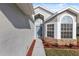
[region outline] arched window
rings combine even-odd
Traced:
[[[71,16],[64,16],[61,20],[61,38],[72,38],[73,36],[72,37],[73,32],[72,34],[73,26],[73,20]]]
[[[61,21],[61,23],[73,23],[73,20],[71,16],[64,16]]]

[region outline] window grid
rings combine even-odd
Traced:
[[[47,36],[50,37],[54,37],[54,24],[48,24],[47,27]]]
[[[61,38],[72,38],[72,24],[61,24]]]

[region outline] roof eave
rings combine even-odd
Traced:
[[[16,3],[19,8],[27,15],[31,16],[33,13],[33,7],[31,3]]]
[[[63,9],[57,12],[55,13],[57,14],[55,14],[51,17],[47,19],[48,20],[44,22],[47,23],[47,21],[48,21],[52,18],[58,15],[58,14],[63,12],[64,11],[69,10],[73,12],[78,15],[79,15],[79,11],[78,10],[74,8],[69,7],[64,9]]]
[[[35,8],[34,9],[34,10],[38,8],[40,8],[44,10],[53,15],[54,13],[51,12],[39,6]]]

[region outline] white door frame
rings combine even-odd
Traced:
[[[37,38],[37,34],[35,33],[37,33],[36,28],[36,26],[40,26],[40,24],[43,24],[43,20],[39,19],[37,19],[35,22],[34,25],[34,35],[35,39],[39,39]],[[37,20],[41,20],[39,21],[37,21]],[[36,21],[38,22],[36,24]],[[39,24],[38,25],[38,23],[39,23]],[[43,30],[43,29],[42,28],[42,30]]]

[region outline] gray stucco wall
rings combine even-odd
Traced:
[[[30,16],[25,16],[16,5],[17,4],[0,4],[0,55],[11,55],[15,56],[18,55],[16,56],[22,55],[26,55],[26,53],[32,41],[33,35],[33,20],[28,17]]]

